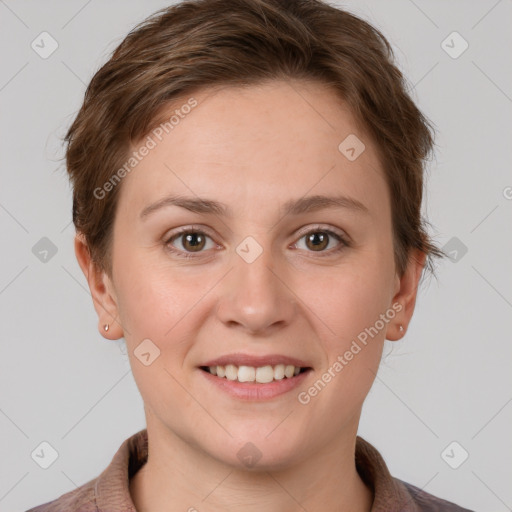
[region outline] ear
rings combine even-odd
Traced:
[[[411,251],[406,269],[402,277],[396,276],[396,280],[395,293],[391,304],[400,304],[401,308],[397,313],[393,322],[389,324],[386,333],[386,339],[393,341],[399,340],[404,336],[414,311],[419,282],[426,260],[426,254],[416,249]],[[400,331],[400,325],[403,325],[403,331]]]
[[[88,246],[82,233],[77,233],[75,237],[74,246],[77,260],[87,280],[93,301],[94,307],[98,315],[99,321],[98,328],[101,335],[107,339],[120,339],[123,335],[123,329],[119,321],[117,300],[112,282],[105,271],[99,269],[98,265],[92,261]],[[107,323],[109,327],[108,331],[105,331],[104,327]]]

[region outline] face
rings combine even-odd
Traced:
[[[220,88],[193,95],[198,104],[162,137],[151,136],[157,143],[123,180],[113,234],[113,278],[107,279],[108,308],[122,326],[135,379],[144,401],[149,428],[176,436],[208,456],[231,465],[243,465],[243,450],[259,450],[259,467],[284,467],[331,448],[344,435],[355,436],[362,405],[377,372],[385,337],[393,339],[400,323],[406,324],[409,312],[402,282],[396,273],[393,252],[390,198],[375,145],[357,125],[348,108],[325,86],[315,83],[278,81],[248,88]],[[238,378],[273,379],[270,383],[235,381],[210,374],[202,368],[222,357],[238,366],[258,367],[294,364],[306,370],[293,377],[281,377],[282,367],[275,371],[243,369]],[[352,133],[365,145],[364,152],[359,142],[338,146]]]

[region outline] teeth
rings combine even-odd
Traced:
[[[280,380],[284,378],[285,374],[285,365],[281,364],[274,366],[274,379],[276,380]]]
[[[226,365],[225,369],[226,377],[229,380],[236,380],[238,376],[238,370],[236,366],[229,364],[231,365]]]
[[[254,382],[255,380],[257,371],[254,367],[242,366],[241,365],[238,369],[238,380],[241,382]]]
[[[272,366],[266,366],[262,367],[258,367],[256,370],[255,381],[259,383],[268,383],[273,381],[274,379],[274,370]]]
[[[300,373],[300,367],[296,367],[292,365],[279,364],[274,366],[269,365],[261,367],[242,366],[238,367],[231,364],[224,366],[212,366],[208,367],[210,373],[221,378],[226,378],[233,381],[237,380],[240,382],[248,382],[269,383],[275,380],[280,380],[285,377],[290,378]]]
[[[285,366],[285,372],[284,370],[285,375],[287,378],[291,378],[294,374],[295,367],[292,365],[289,365]]]

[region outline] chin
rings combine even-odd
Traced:
[[[219,440],[218,446],[222,446],[222,452],[215,455],[225,463],[241,470],[256,471],[274,471],[288,468],[298,462],[298,455],[303,452],[304,443],[299,439],[295,439],[295,436],[291,436],[289,431],[278,433],[275,427],[280,423],[274,420],[273,422],[260,423],[260,429],[254,428],[241,427],[238,432],[229,430],[233,437],[223,443]]]

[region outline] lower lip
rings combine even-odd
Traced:
[[[275,380],[269,383],[258,383],[254,382],[246,383],[242,383],[236,380],[229,380],[226,378],[221,378],[199,368],[199,372],[205,376],[208,381],[217,386],[223,391],[235,398],[244,400],[261,401],[268,400],[288,392],[299,386],[307,377],[312,370],[310,369],[295,376],[290,378],[284,378],[280,380]]]

